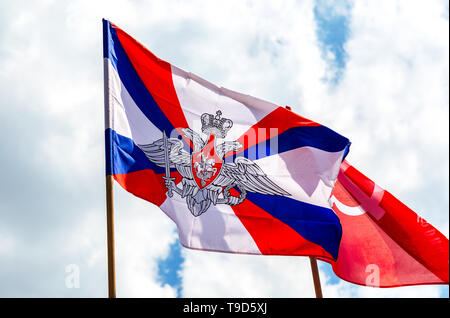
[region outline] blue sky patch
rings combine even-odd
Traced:
[[[158,265],[158,276],[160,280],[162,285],[167,284],[173,288],[175,288],[177,292],[177,297],[181,297],[181,278],[178,273],[181,269],[181,266],[184,260],[181,254],[181,249],[182,247],[177,238],[177,240],[170,246],[170,251],[168,257],[164,259],[159,260]]]
[[[317,26],[317,35],[322,51],[322,55],[329,64],[329,68],[333,71],[323,80],[336,84],[342,76],[346,65],[347,58],[347,54],[345,50],[345,44],[348,39],[350,32],[349,26],[350,20],[349,14],[352,4],[347,1],[342,1],[336,9],[330,1],[321,0],[317,0],[314,9],[314,15]],[[335,58],[330,58],[331,55]]]

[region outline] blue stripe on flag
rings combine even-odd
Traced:
[[[302,127],[293,127],[277,136],[255,145],[236,155],[227,157],[223,160],[227,163],[234,162],[235,156],[243,156],[252,160],[261,159],[265,157],[281,153],[306,146],[312,147],[329,152],[335,152],[344,151],[344,157],[348,152],[350,141],[327,127],[323,126],[304,126]]]
[[[265,195],[251,192],[247,192],[247,198],[262,209],[289,226],[306,239],[321,246],[336,259],[337,259],[342,232],[342,228],[339,219],[336,215],[330,208],[326,208],[295,200],[289,197]]]
[[[103,19],[103,57],[112,60],[109,55],[109,51],[111,38],[111,35],[109,31],[110,26],[110,22],[107,20]]]
[[[122,46],[117,36],[116,30],[112,27],[108,21],[104,22],[104,32],[108,32],[104,36],[104,54],[111,62],[114,68],[117,72],[121,81],[138,107],[142,112],[156,127],[162,131],[165,130],[168,135],[174,130],[174,127],[162,111],[150,93],[137,73],[128,56]]]
[[[136,146],[132,140],[117,133],[109,128],[105,130],[106,160],[106,175],[115,174],[123,174],[151,168],[157,174],[165,172],[165,169],[156,165],[149,160],[141,149],[137,146]]]

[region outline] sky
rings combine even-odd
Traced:
[[[347,161],[398,198],[448,237],[449,227],[449,2],[444,0],[328,1],[121,1],[13,1],[0,0],[0,119],[1,164],[3,181],[0,185],[0,297],[107,297],[102,32],[101,18],[106,18],[130,34],[161,58],[218,85],[282,105],[290,105],[298,114],[327,126],[350,139],[353,143]],[[308,257],[238,255],[188,250],[179,245],[175,224],[156,207],[127,193],[117,183],[114,189],[117,293],[118,297],[315,297]],[[449,297],[449,286],[420,286],[383,289],[353,285],[337,278],[327,263],[318,262],[324,297]]]

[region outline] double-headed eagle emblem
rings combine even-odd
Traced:
[[[185,138],[192,140],[193,148],[190,153],[183,149],[183,141],[177,138],[167,138],[164,131],[162,138],[155,141],[153,143],[139,146],[150,161],[161,167],[165,168],[166,173],[164,177],[169,197],[173,197],[173,191],[186,200],[187,205],[193,216],[198,216],[207,211],[211,205],[224,204],[234,206],[242,203],[246,199],[247,191],[269,195],[287,196],[291,195],[271,181],[257,164],[245,157],[236,157],[233,163],[224,163],[224,157],[228,154],[242,149],[243,145],[237,141],[224,141],[219,144],[218,139],[224,139],[234,123],[229,119],[222,118],[220,109],[215,115],[205,113],[201,115],[202,133],[207,136],[204,140],[201,135],[188,128],[181,129]],[[169,173],[174,167],[182,177],[181,186],[177,185]]]

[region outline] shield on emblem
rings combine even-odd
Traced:
[[[218,156],[215,150],[214,134],[211,134],[209,139],[207,143],[204,148],[197,152],[192,153],[191,160],[191,168],[193,173],[194,179],[200,189],[202,189],[209,185],[218,175],[222,166],[222,158],[218,157]]]

